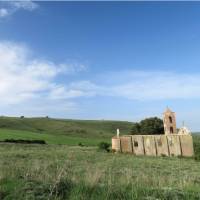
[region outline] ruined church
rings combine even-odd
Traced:
[[[156,135],[124,135],[120,136],[118,131],[117,135],[112,138],[112,150],[115,152],[130,153],[134,155],[160,156],[183,156],[190,157],[194,155],[193,145],[193,141],[192,136],[188,128],[183,125],[177,132],[176,123],[176,116],[174,112],[173,113],[168,107],[163,115],[164,134]]]

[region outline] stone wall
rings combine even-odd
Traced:
[[[194,155],[193,144],[192,136],[190,135],[182,135],[175,134],[171,135],[129,135],[117,137],[113,137],[112,140],[112,150],[118,152],[127,153],[131,153],[135,155],[159,156],[185,156],[190,157]]]
[[[172,156],[180,156],[181,154],[180,138],[179,137],[181,136],[175,135],[167,135],[167,138],[169,150],[169,155]]]
[[[155,141],[156,145],[157,153],[158,156],[169,156],[169,151],[167,137],[164,135],[159,135],[155,137]]]
[[[144,153],[144,148],[143,137],[142,137],[138,135],[134,135],[133,137],[132,135],[132,139],[133,153],[136,155],[144,155],[145,151]]]

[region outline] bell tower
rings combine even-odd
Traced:
[[[172,134],[177,134],[176,125],[176,120],[175,113],[173,112],[167,107],[166,111],[163,114],[163,120],[165,135]]]

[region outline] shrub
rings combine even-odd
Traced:
[[[194,136],[194,153],[195,155],[194,156],[195,160],[200,161],[200,141],[198,137],[196,136]]]
[[[31,140],[17,139],[6,139],[3,141],[0,142],[10,143],[14,143],[29,144],[45,144],[47,143],[43,140]]]
[[[110,148],[110,144],[106,142],[100,142],[98,145],[99,150],[103,150],[109,152],[110,150],[109,146]]]
[[[77,144],[82,147],[85,146],[80,142]]]
[[[143,120],[138,123],[134,123],[132,128],[131,130],[131,134],[136,135],[144,134],[145,136],[145,134],[149,135],[158,134],[164,134],[164,132],[163,121],[160,119],[156,117],[150,117],[152,118],[147,118]]]

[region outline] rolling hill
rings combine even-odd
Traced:
[[[111,137],[116,133],[116,129],[119,127],[121,134],[129,134],[132,124],[131,122],[121,121],[94,120],[79,120],[63,119],[41,118],[27,118],[5,117],[0,117],[0,140],[7,139],[42,139],[52,144],[74,144],[83,143],[89,145],[96,144],[100,141],[110,141]]]

